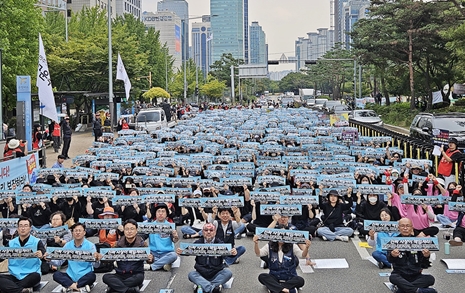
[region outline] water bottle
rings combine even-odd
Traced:
[[[450,244],[449,242],[445,242],[444,247],[445,249],[444,250],[446,255],[449,255],[450,253]]]
[[[197,289],[197,293],[203,293],[203,291],[200,285],[199,285]]]

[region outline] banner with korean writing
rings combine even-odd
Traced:
[[[36,182],[38,174],[38,157],[37,152],[24,157],[16,158],[11,160],[5,161],[0,163],[0,190],[13,190],[13,185],[17,185],[17,189],[21,189],[27,182],[33,184]]]

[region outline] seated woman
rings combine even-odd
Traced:
[[[302,251],[297,244],[286,243],[282,242],[270,242],[260,249],[258,246],[258,235],[253,236],[255,254],[260,257],[267,257],[268,259],[270,273],[261,273],[258,278],[260,283],[264,285],[270,292],[275,293],[283,292],[288,293],[296,293],[298,288],[302,287],[305,282],[303,278],[297,275],[296,268],[299,262],[299,257],[306,257],[311,244],[310,240],[307,239],[305,243],[305,247]]]
[[[391,263],[387,259],[387,251],[383,251],[382,248],[381,237],[391,237],[398,234],[398,232],[380,232],[382,231],[375,232],[374,230],[370,230],[368,234],[369,235],[368,242],[370,246],[376,247],[372,254],[373,258],[378,262],[378,267],[381,269],[385,267],[391,268]],[[380,217],[381,221],[393,221],[391,211],[387,208],[383,208],[380,213]]]
[[[46,240],[47,247],[62,247],[68,242],[72,240],[72,235],[69,229],[65,231],[60,235],[56,235],[52,238]],[[63,212],[57,211],[50,216],[51,228],[56,228],[64,225],[66,218]],[[50,260],[49,265],[51,271],[56,271],[65,264],[66,260]]]
[[[320,209],[323,213],[322,220],[323,227],[318,228],[317,233],[323,240],[327,240],[331,241],[338,240],[348,242],[350,237],[354,232],[352,228],[345,227],[343,223],[343,215],[344,211],[350,209],[352,206],[352,197],[350,192],[348,195],[349,203],[344,203],[337,190],[331,190],[327,195],[327,202],[323,203],[320,203]]]

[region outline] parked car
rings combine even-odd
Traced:
[[[351,114],[352,111],[348,106],[344,105],[335,105],[330,112],[332,115],[333,113],[338,115],[348,113],[346,114]]]
[[[418,113],[413,120],[410,126],[410,135],[412,138],[416,138],[427,141],[431,141],[434,137],[446,140],[449,138],[456,138],[459,143],[459,147],[465,147],[465,113],[453,112],[449,113]]]
[[[337,106],[341,106],[342,105],[341,101],[337,100],[327,100],[324,105],[323,108],[325,111],[330,112]]]
[[[149,108],[147,109],[142,109],[138,114],[135,121],[134,125],[134,129],[139,130],[144,130],[148,132],[158,130],[164,128],[173,127],[176,123],[173,121],[168,122],[165,113],[163,109],[159,108]],[[132,126],[130,123],[130,127]]]
[[[374,125],[379,126],[383,126],[384,124],[380,117],[375,111],[371,110],[353,110],[349,116],[349,118],[353,120],[353,121],[360,122],[366,124]]]

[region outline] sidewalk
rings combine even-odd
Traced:
[[[77,156],[85,153],[88,148],[91,147],[94,140],[94,138],[91,131],[84,132],[73,132],[71,140],[71,143],[69,151],[69,155],[71,159],[65,160],[64,165],[65,168],[70,168],[72,165],[72,159]],[[49,168],[56,162],[58,154],[61,154],[61,150],[57,153],[55,153],[53,147],[46,148],[47,161],[46,162],[47,167]]]

